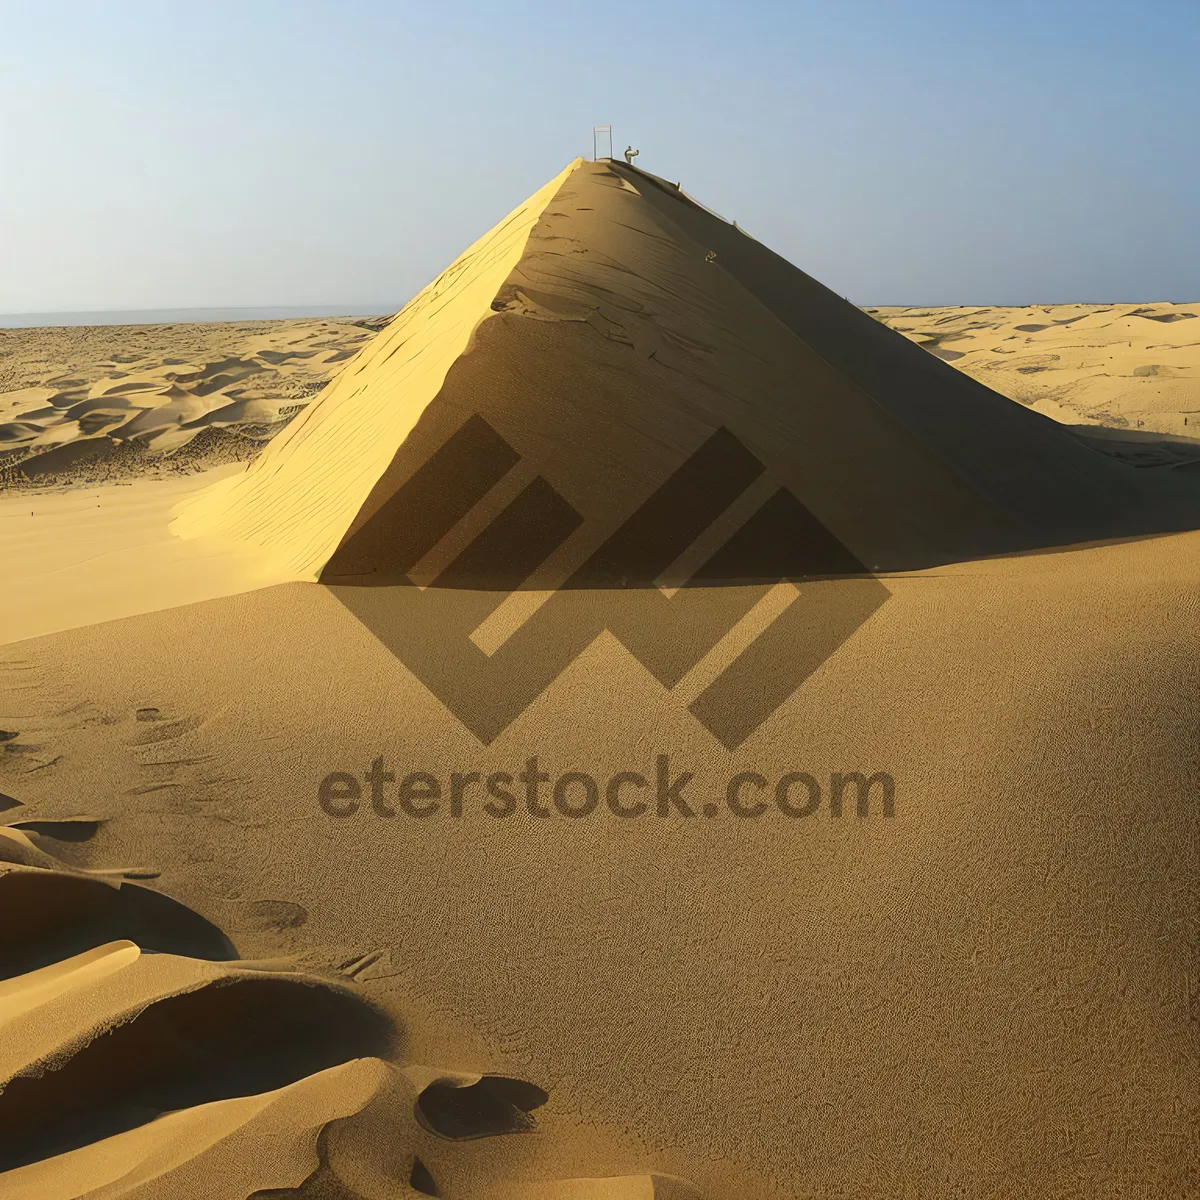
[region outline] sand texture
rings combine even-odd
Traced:
[[[1017,307],[877,308],[867,310],[889,326],[997,392],[1070,424],[1089,424],[1187,437],[1200,443],[1200,324],[1200,304],[1159,303],[1155,304],[1079,304]]]
[[[10,486],[39,486],[175,472],[250,458],[307,403],[374,332],[372,324],[331,318],[261,322],[40,329],[0,329],[0,480]]]
[[[0,494],[0,561],[15,566],[0,607],[0,1192],[33,1200],[195,1197],[266,1200],[745,1200],[999,1196],[1101,1200],[1200,1195],[1200,807],[1200,476],[1189,457],[1115,429],[1097,436],[1003,396],[847,303],[664,181],[622,164],[575,162],[479,240],[360,350],[259,455],[212,470]]]

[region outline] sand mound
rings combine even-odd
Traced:
[[[35,970],[109,942],[130,939],[146,950],[162,951],[173,950],[197,958],[220,960],[236,957],[234,949],[225,934],[197,914],[160,893],[128,883],[116,886],[95,879],[47,868],[8,871],[0,877],[0,909],[26,914],[22,920],[7,922],[0,931],[0,979]]]
[[[279,1181],[290,1179],[299,1184],[311,1173],[311,1162],[318,1156],[321,1136],[328,1123],[360,1113],[386,1076],[386,1065],[377,1059],[361,1059],[335,1066],[276,1091],[202,1105],[164,1115],[146,1125],[7,1173],[2,1179],[10,1200],[116,1200],[226,1200],[241,1200],[252,1195],[270,1195]]]
[[[274,978],[201,969],[191,961],[160,955],[135,958],[95,987],[96,993],[110,984],[122,986],[122,1009],[109,1014],[110,1026],[78,1049],[56,1042],[45,1046],[41,1058],[22,1065],[19,1075],[6,1063],[0,1102],[0,1171],[11,1169],[73,1150],[144,1124],[162,1114],[222,1099],[262,1094],[352,1059],[386,1054],[390,1029],[381,1017],[371,1022],[357,1002],[341,991],[287,977]],[[49,1009],[58,996],[41,1004],[35,1016],[61,1036],[67,1023],[63,1014]],[[6,1023],[9,1036],[20,1040],[25,1054],[35,1033],[20,1026],[24,1013]],[[91,1001],[98,1007],[106,997],[97,993]]]
[[[499,529],[447,585],[512,587],[519,567],[526,587],[559,586],[564,564],[595,529],[611,526],[632,498],[646,499],[720,429],[726,431],[819,527],[871,569],[911,568],[986,554],[1192,526],[1200,517],[1196,489],[1169,472],[1138,474],[1049,420],[1022,408],[924,353],[664,182],[624,165],[576,163],[470,249],[366,348],[332,387],[248,471],[185,507],[174,530],[186,535],[217,532],[280,552],[301,576],[336,583],[398,582],[486,495],[512,528],[505,539]],[[738,470],[732,462],[711,465],[717,477]]]

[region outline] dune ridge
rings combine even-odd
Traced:
[[[629,497],[649,496],[665,461],[677,465],[718,427],[736,427],[739,437],[817,520],[870,569],[908,569],[996,553],[1192,527],[1200,517],[1200,491],[1176,472],[1139,472],[1061,425],[1013,403],[913,346],[663,180],[623,164],[575,162],[476,245],[359,353],[337,382],[244,473],[183,504],[172,530],[182,536],[218,533],[280,553],[301,578],[353,584],[405,575],[440,541],[442,512],[461,517],[520,461],[523,481],[548,480],[563,500],[561,546],[519,551],[526,520],[548,521],[547,498],[522,492],[529,519],[510,509],[513,537],[491,556],[511,562],[532,555],[519,583],[529,589],[562,585],[590,532],[612,520]],[[425,466],[483,420],[485,428],[453,471],[471,495],[414,492]],[[475,567],[471,578],[487,587],[491,576]]]
[[[213,490],[182,506],[171,531],[182,537],[216,533],[243,541],[266,542],[302,577],[314,579],[376,481],[442,383],[447,370],[466,349],[479,323],[491,315],[491,299],[522,253],[531,230],[565,178],[575,167],[574,163],[469,248],[416,298],[346,367],[321,405],[312,407],[240,477],[214,486]]]

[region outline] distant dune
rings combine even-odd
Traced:
[[[1016,307],[868,308],[872,315],[965,373],[1006,396],[1060,421],[1183,436],[1200,443],[1200,304],[1082,304]]]
[[[198,469],[250,458],[297,413],[374,331],[369,323],[322,318],[233,323],[0,329],[0,485],[20,486],[91,482],[148,473]]]

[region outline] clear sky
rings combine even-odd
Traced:
[[[0,312],[253,305],[399,306],[476,238],[578,154],[590,155],[592,124],[612,123],[615,148],[640,147],[638,165],[669,178],[832,287],[862,305],[1200,300],[1200,1],[1188,0],[807,0],[540,2],[509,0],[0,0]]]

